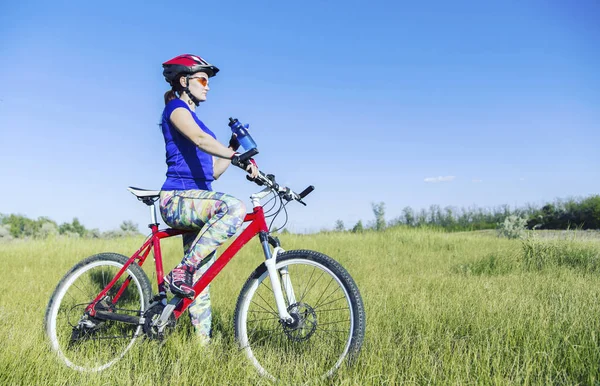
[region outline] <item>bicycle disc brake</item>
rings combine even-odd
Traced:
[[[299,303],[294,303],[288,307],[288,312],[293,319],[291,323],[282,322],[284,332],[289,339],[297,341],[304,341],[309,339],[313,335],[317,328],[317,315],[310,305],[301,302]]]
[[[145,321],[144,323],[143,330],[146,336],[150,339],[162,341],[174,330],[176,324],[176,320],[174,315],[172,312],[165,325],[160,326],[156,325],[165,307],[164,305],[160,304],[156,304],[148,309],[144,314]]]

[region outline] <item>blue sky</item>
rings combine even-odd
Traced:
[[[298,191],[311,184],[317,188],[307,199],[308,207],[289,204],[290,230],[302,232],[331,228],[339,218],[348,226],[372,220],[371,202],[385,202],[388,221],[401,214],[402,207],[520,205],[600,193],[600,4],[592,0],[573,1],[500,1],[404,2],[396,1],[234,2],[196,2],[186,7],[165,2],[49,2],[33,1],[5,2],[0,5],[0,133],[0,213],[20,213],[30,217],[47,216],[61,223],[77,216],[87,228],[114,229],[124,220],[133,220],[143,229],[148,220],[147,209],[125,190],[127,186],[159,189],[165,179],[164,144],[158,123],[167,86],[161,74],[161,63],[183,52],[200,55],[221,69],[197,115],[224,141],[229,138],[228,117],[233,116],[248,124],[261,152],[257,159],[258,165]],[[246,200],[256,188],[245,180],[242,170],[231,169],[213,187]]]

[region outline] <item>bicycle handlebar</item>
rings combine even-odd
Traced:
[[[255,178],[248,176],[245,177],[250,181],[254,182],[258,185],[261,186],[265,185],[274,190],[284,199],[287,201],[295,200],[306,206],[306,204],[301,200],[314,190],[314,186],[310,185],[299,194],[287,187],[281,187],[275,180],[275,176],[272,174],[265,174],[259,170],[259,175]],[[252,149],[243,154],[232,157],[232,164],[244,170],[246,170],[249,164],[250,159],[255,155],[259,153],[257,149]]]

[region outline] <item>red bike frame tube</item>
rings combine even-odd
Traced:
[[[134,258],[139,257],[138,264],[140,267],[143,264],[150,252],[152,244],[152,239],[148,239],[143,245],[132,257]],[[116,304],[122,294],[128,286],[131,280],[131,276],[129,276],[121,286],[116,295],[113,298],[111,303]],[[126,266],[130,265],[129,260]],[[107,288],[111,288],[108,285]],[[116,278],[120,277],[120,275]]]
[[[268,227],[267,227],[262,206],[254,207],[254,212],[245,216],[244,222],[251,222],[234,241],[208,269],[193,287],[197,296],[203,291],[244,245],[261,231],[268,232]],[[181,315],[194,300],[185,297],[178,304],[174,311],[175,318],[179,318]]]
[[[165,291],[164,284],[164,275],[160,245],[160,239],[166,238],[190,232],[189,230],[177,229],[168,228],[170,229],[159,230],[156,224],[151,225],[152,235],[128,260],[111,281],[100,293],[85,309],[90,315],[94,316],[95,312],[95,306],[108,292],[132,263],[139,258],[138,265],[141,266],[144,262],[152,249],[154,254],[159,292]],[[243,246],[250,240],[260,232],[268,232],[268,228],[265,220],[263,208],[259,206],[254,208],[253,213],[246,214],[243,222],[251,222],[246,228],[211,266],[194,286],[195,293],[199,295],[210,283]],[[174,311],[175,318],[178,318],[187,308],[192,303],[192,299],[184,298],[179,303]],[[132,277],[128,277],[121,286],[112,300],[113,304],[117,301],[130,283]]]
[[[109,290],[118,280],[127,269],[131,263],[135,260],[139,253],[139,251],[131,257],[128,260],[119,271],[116,275],[111,281],[90,304],[86,307],[86,311],[88,311],[90,315],[95,316],[95,305],[107,294]],[[118,292],[119,296],[124,290],[124,286],[128,285],[130,281],[130,278],[128,278],[121,287]]]
[[[146,259],[152,249],[154,250],[156,267],[158,276],[159,290],[161,287],[161,283],[164,287],[163,278],[162,256],[160,249],[160,239],[185,233],[190,231],[178,229],[167,229],[159,232],[157,225],[152,225],[152,235],[128,260],[111,281],[100,293],[85,309],[94,317],[95,311],[95,306],[108,292],[132,263],[139,258],[138,266],[142,266]],[[111,301],[114,305],[130,283],[132,277],[128,277],[121,286]]]

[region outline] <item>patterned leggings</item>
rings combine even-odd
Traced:
[[[216,248],[237,232],[243,223],[246,212],[245,206],[243,202],[227,194],[210,191],[196,190],[183,190],[179,191],[160,191],[160,211],[164,222],[173,228],[194,230],[194,232],[183,234],[183,241],[184,257],[178,267],[184,265],[193,267],[197,270],[194,275],[194,283],[198,280],[214,261]],[[191,321],[196,333],[201,339],[201,343],[207,343],[210,337],[212,315],[210,304],[209,285],[198,296],[188,309]]]

